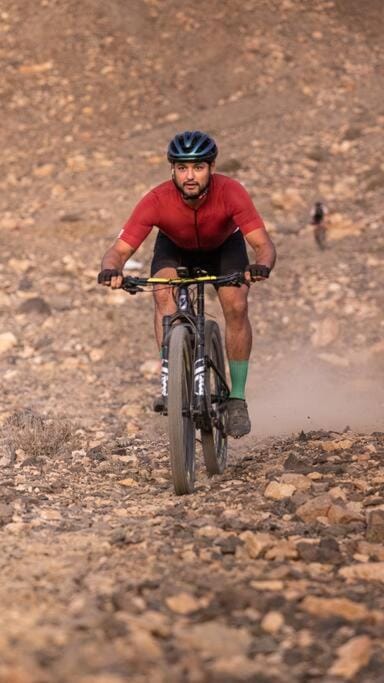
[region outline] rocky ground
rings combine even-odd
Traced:
[[[263,443],[254,442],[236,449],[226,474],[209,481],[201,470],[196,494],[178,499],[171,493],[166,440],[125,437],[89,448],[68,449],[48,457],[43,453],[28,458],[19,453],[15,462],[2,468],[2,545],[1,620],[2,680],[7,681],[225,681],[348,680],[381,681],[382,665],[384,552],[383,547],[383,475],[380,468],[384,450],[384,435],[341,435],[322,431]]]
[[[0,542],[1,546],[0,683],[8,683],[265,682],[379,683],[383,679],[384,483],[383,201],[384,169],[382,158],[383,12],[381,1],[314,0],[309,8],[298,0],[210,2],[209,8],[154,0],[109,3],[44,0],[32,6],[23,0],[6,0],[0,14],[2,79],[0,93],[2,159],[0,185],[0,365],[3,378],[0,411]],[[196,493],[179,499],[171,490],[165,420],[151,412],[152,397],[158,390],[158,355],[153,342],[151,297],[104,291],[95,284],[100,258],[141,193],[168,175],[163,152],[173,131],[199,125],[215,134],[220,144],[219,170],[235,176],[249,188],[278,247],[279,261],[271,281],[252,287],[249,309],[255,337],[248,391],[253,423],[252,435],[232,444],[226,473],[208,480],[199,459]],[[328,207],[325,250],[318,249],[309,220],[311,205],[320,198]],[[137,254],[136,272],[147,273],[153,236]],[[215,299],[211,297],[208,312],[221,320]]]

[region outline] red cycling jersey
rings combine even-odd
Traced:
[[[214,173],[212,176],[206,197],[197,209],[192,208],[184,201],[180,192],[172,181],[167,181],[154,188],[143,197],[137,205],[118,237],[134,248],[138,247],[149,234],[154,225],[182,249],[216,249],[238,228],[245,234],[264,226],[263,220],[258,213],[249,194],[240,183],[226,176]]]

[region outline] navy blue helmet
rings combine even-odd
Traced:
[[[172,163],[179,161],[182,162],[188,161],[192,162],[197,161],[203,161],[210,163],[214,161],[218,153],[218,149],[215,140],[205,133],[197,130],[193,131],[186,131],[182,133],[176,134],[169,144],[167,155],[168,160]]]

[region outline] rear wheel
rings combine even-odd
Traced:
[[[205,372],[205,390],[207,410],[211,424],[210,428],[201,430],[201,439],[204,459],[207,471],[210,475],[222,473],[225,468],[227,456],[226,415],[226,404],[228,396],[228,392],[225,382],[225,367],[223,349],[220,331],[216,321],[207,321],[205,325],[205,345],[206,355],[209,360]]]
[[[175,492],[179,495],[191,493],[194,487],[195,469],[195,426],[192,416],[193,364],[192,352],[189,334],[185,326],[181,324],[172,329],[169,343],[168,388],[168,417],[170,456],[172,475]]]

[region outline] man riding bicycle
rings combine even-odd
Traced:
[[[213,275],[224,275],[239,271],[245,272],[246,283],[239,287],[231,286],[218,287],[217,290],[225,321],[225,341],[231,380],[231,390],[228,402],[228,435],[238,438],[248,433],[251,427],[245,396],[245,388],[252,341],[252,332],[248,315],[247,300],[250,283],[268,278],[276,259],[275,248],[247,191],[238,181],[213,171],[218,151],[214,138],[200,131],[187,131],[176,135],[169,143],[167,157],[171,165],[171,179],[153,188],[139,201],[115,242],[105,253],[98,279],[99,284],[120,289],[123,279],[122,272],[125,263],[134,253],[155,225],[159,230],[155,244],[150,276],[172,279],[176,277],[176,268],[184,266],[190,269],[198,267]],[[162,320],[164,315],[174,314],[176,308],[171,289],[158,286],[154,290],[155,308],[155,334],[160,349],[162,340]],[[244,237],[255,254],[255,262],[249,265]],[[155,400],[154,409],[160,413],[163,407],[162,398]]]

